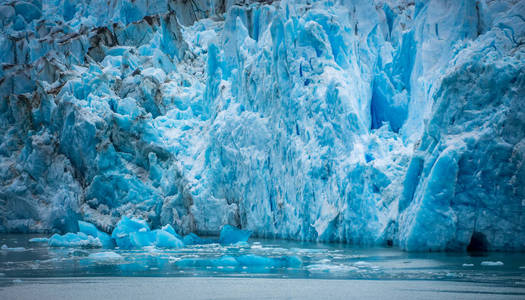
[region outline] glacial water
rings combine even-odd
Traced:
[[[433,252],[411,253],[392,248],[365,248],[353,247],[346,244],[297,242],[284,240],[252,239],[248,243],[226,246],[215,244],[188,246],[178,249],[167,249],[147,248],[140,250],[65,248],[53,248],[44,243],[29,242],[29,239],[42,235],[16,234],[0,234],[0,281],[9,282],[19,279],[50,277],[126,277],[217,277],[349,279],[457,281],[495,284],[503,286],[525,287],[525,254],[497,252],[471,254],[467,253]],[[231,263],[231,261],[242,261],[243,263]]]

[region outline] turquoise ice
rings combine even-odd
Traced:
[[[2,1],[0,7],[0,232],[57,232],[49,243],[108,247],[113,240],[117,247],[131,249],[152,246],[174,248],[207,242],[197,236],[219,236],[224,224],[252,232],[254,236],[304,240],[337,241],[361,245],[392,245],[412,251],[481,249],[492,250],[525,250],[525,107],[522,103],[525,96],[525,1],[420,1],[362,0],[203,1],[139,0],[35,1]]]

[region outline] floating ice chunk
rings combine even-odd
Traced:
[[[343,273],[355,271],[360,270],[356,267],[347,265],[339,264],[338,265],[332,264],[313,264],[308,266],[307,267],[308,271],[311,272],[315,273],[320,272],[339,273]]]
[[[273,258],[254,255],[248,254],[249,255],[244,255],[237,257],[237,261],[243,266],[266,267],[273,267],[277,268],[288,267],[298,267],[302,265],[302,261],[298,257],[294,256],[285,256],[277,258]]]
[[[149,246],[153,244],[154,236],[149,234],[150,229],[146,222],[142,220],[136,219],[131,219],[125,216],[117,223],[117,225],[113,231],[111,236],[115,241],[118,247],[125,249],[141,248],[145,246]]]
[[[107,234],[98,230],[93,224],[83,221],[78,221],[79,231],[80,232],[90,236],[98,238],[104,248],[113,248],[114,245],[112,240],[110,236]]]
[[[239,263],[234,257],[230,256],[223,256],[219,258],[212,260],[212,264],[215,266],[222,266],[235,267],[239,265]]]
[[[47,243],[49,242],[49,238],[45,238],[39,237],[41,238],[33,238],[29,239],[29,242],[38,243]]]
[[[354,267],[355,266],[359,268],[367,268],[371,266],[371,264],[367,262],[361,261],[357,261],[359,262],[354,263]]]
[[[102,252],[94,253],[90,254],[87,258],[95,261],[99,263],[113,263],[122,261],[125,259],[121,255],[111,251],[107,252]]]
[[[86,222],[82,221],[78,221],[79,233],[67,233],[63,235],[55,234],[49,239],[43,238],[37,238],[29,240],[32,242],[43,242],[47,241],[50,247],[73,247],[96,248],[96,247],[113,248],[114,244],[110,236],[107,234],[98,230],[93,224]]]
[[[201,259],[189,258],[179,259],[176,261],[174,261],[178,267],[187,267],[194,268],[192,267],[207,268],[213,267],[222,268],[226,267],[233,268],[239,266],[239,262],[235,258],[231,256],[224,256],[214,259]]]
[[[174,230],[170,225],[164,226],[163,229],[158,229],[151,231],[149,227],[145,221],[137,219],[131,219],[127,217],[123,217],[119,222],[112,234],[112,236],[115,240],[118,246],[123,249],[135,249],[147,247],[174,248],[180,248],[184,246],[184,244]]]
[[[169,263],[174,263],[182,259],[177,257],[171,256],[169,256],[168,259]]]
[[[81,232],[87,235],[95,236],[96,238],[98,231],[98,230],[93,224],[83,221],[78,221],[79,232]]]
[[[250,266],[271,266],[273,265],[273,261],[271,258],[249,254],[250,255],[244,255],[237,258],[237,260],[241,265]]]
[[[216,241],[215,240],[205,239],[200,237],[193,233],[191,233],[185,236],[184,235],[183,241],[184,245],[192,245],[207,244],[216,243]]]
[[[465,263],[461,265],[464,267],[473,267],[474,265],[475,264]]]
[[[485,261],[481,262],[481,265],[484,266],[503,266],[504,264],[503,262],[499,261]]]
[[[279,264],[280,267],[295,268],[302,266],[302,261],[299,257],[295,256],[283,256],[283,257],[275,259]]]
[[[21,252],[27,250],[23,247],[9,247],[5,244],[1,246],[0,249],[3,251],[17,252]]]
[[[74,233],[67,233],[63,235],[55,234],[50,238],[48,242],[49,246],[54,247],[74,247],[93,248],[102,247],[102,243],[98,238],[91,236],[86,235],[85,233],[80,232],[76,234]]]
[[[182,240],[182,237],[178,234],[176,232],[173,227],[169,224],[166,225],[161,228],[161,229],[168,232],[169,233],[173,235],[177,238],[181,240]]]
[[[250,247],[250,246],[248,242],[240,241],[235,243],[234,242],[233,246],[240,247]]]
[[[249,254],[236,257],[226,255],[216,259],[210,259],[188,258],[181,259],[175,262],[178,267],[201,267],[199,268],[207,267],[215,267],[220,268],[229,267],[229,268],[241,266],[244,268],[251,268],[249,267],[258,268],[290,268],[299,267],[302,265],[302,261],[297,256],[285,256],[276,258],[266,257]]]
[[[74,249],[69,252],[69,254],[70,256],[85,257],[89,255],[90,253],[86,251],[77,249]]]
[[[220,233],[219,243],[224,244],[233,244],[239,242],[246,242],[249,238],[252,233],[251,231],[247,230],[242,230],[234,227],[230,225],[224,225]]]
[[[185,245],[184,244],[181,240],[171,233],[165,230],[161,229],[162,230],[155,230],[151,233],[156,236],[155,237],[155,244],[157,247],[164,248],[181,248]]]
[[[202,259],[188,258],[184,258],[175,262],[175,264],[179,267],[191,268],[196,267],[203,267],[212,266],[212,260],[208,259]]]

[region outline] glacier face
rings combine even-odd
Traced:
[[[216,234],[224,223],[242,227],[259,236],[342,242],[367,245],[392,243],[406,250],[465,250],[472,240],[491,250],[525,250],[525,111],[521,103],[525,97],[525,1],[242,1],[94,0],[79,3],[67,0],[1,1],[0,9],[2,32],[0,39],[0,133],[0,232],[78,231],[77,219],[90,222],[110,233],[122,216],[143,218],[155,229],[170,223],[181,234],[192,232]]]

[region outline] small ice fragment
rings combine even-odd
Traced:
[[[338,273],[342,273],[355,271],[360,270],[357,268],[352,266],[344,265],[323,264],[313,264],[308,266],[307,267],[308,271],[311,272],[321,272]]]
[[[169,256],[168,259],[169,263],[174,263],[182,258],[172,257],[174,256]]]
[[[123,260],[122,256],[114,252],[110,251],[106,252],[103,252],[93,253],[88,256],[88,259],[91,259],[101,263],[111,263],[118,262]]]
[[[484,266],[500,266],[504,265],[504,263],[500,261],[485,261],[481,262],[481,265]]]
[[[15,279],[14,278],[13,283],[22,283],[22,280],[20,279]]]
[[[102,247],[102,242],[97,238],[80,232],[78,233],[67,233],[63,235],[55,234],[50,238],[48,242],[49,246],[54,247],[76,247],[93,248]]]
[[[48,238],[44,238],[40,237],[38,238],[33,238],[29,239],[29,242],[38,243],[46,243],[50,240]]]
[[[370,263],[368,263],[363,261],[359,261],[354,264],[354,266],[361,268],[365,268],[370,266]]]
[[[0,247],[0,249],[3,251],[8,251],[17,252],[21,252],[27,250],[23,247],[13,247],[11,248],[9,247],[5,244]]]
[[[464,267],[473,267],[474,265],[475,264],[465,263],[461,265]]]

